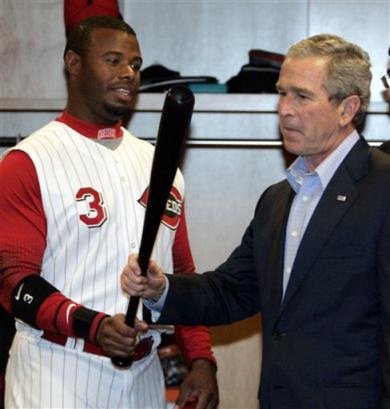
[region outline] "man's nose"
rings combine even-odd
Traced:
[[[289,96],[283,95],[285,96],[279,96],[277,107],[278,114],[281,116],[285,116],[292,113],[292,107],[291,98],[287,97]]]
[[[120,73],[120,77],[123,78],[134,78],[137,74],[137,70],[129,64],[124,64],[121,66]]]

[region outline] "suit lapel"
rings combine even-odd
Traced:
[[[369,147],[365,141],[361,140],[355,146],[338,169],[325,190],[315,210],[307,227],[298,250],[291,275],[282,304],[281,311],[286,307],[298,289],[316,258],[341,219],[356,199],[358,194],[355,184],[356,180],[367,174],[367,162]]]
[[[271,238],[272,242],[270,248],[270,256],[271,264],[270,269],[271,273],[270,288],[269,294],[272,305],[272,310],[276,313],[279,311],[282,298],[283,280],[284,250],[285,244],[286,228],[288,216],[294,195],[294,192],[286,180],[286,182],[274,206],[274,212],[273,223],[271,226],[272,237]]]

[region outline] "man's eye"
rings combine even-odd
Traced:
[[[108,59],[106,60],[109,64],[116,65],[119,63],[119,59],[115,57],[108,57],[110,58],[106,58]]]
[[[141,68],[142,63],[140,62],[135,62],[130,65],[133,70],[135,71],[139,71]]]

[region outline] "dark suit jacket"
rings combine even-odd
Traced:
[[[286,180],[268,188],[259,200],[254,217],[243,237],[242,241],[225,263],[212,272],[203,274],[191,279],[169,275],[170,288],[159,323],[219,325],[239,320],[261,311],[263,323],[263,352],[261,381],[259,396],[261,409],[367,409],[390,408],[390,191],[390,156],[376,149],[371,149],[362,138],[353,148],[338,169],[326,189],[310,221],[299,248],[285,296],[282,302],[282,281],[286,223],[293,193]],[[239,368],[248,377],[247,368]]]

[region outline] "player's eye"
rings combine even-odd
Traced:
[[[133,62],[130,64],[130,68],[131,67],[133,71],[138,71],[140,70],[142,65],[142,61],[138,60]]]
[[[109,56],[107,57],[106,58],[106,62],[111,65],[118,65],[120,61],[120,59],[118,57],[114,56]]]

